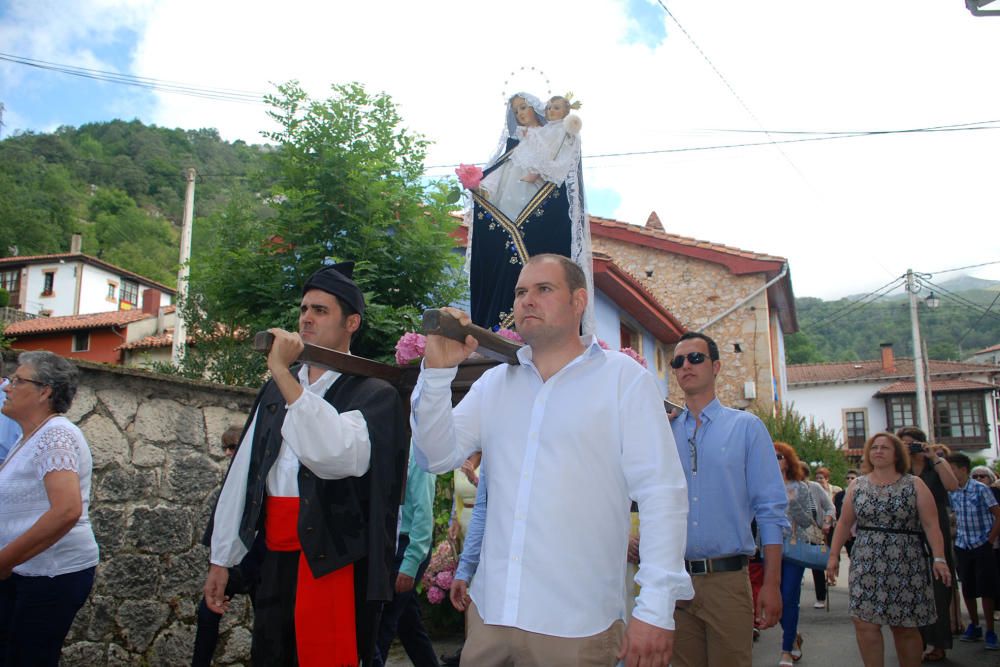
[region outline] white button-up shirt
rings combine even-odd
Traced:
[[[298,474],[300,465],[304,465],[319,478],[331,480],[363,475],[368,471],[370,460],[370,442],[366,422],[360,411],[339,412],[323,397],[341,374],[333,371],[326,371],[313,383],[309,382],[307,364],[299,368],[298,379],[304,391],[288,408],[281,430],[282,440],[277,459],[266,476],[267,495],[281,497],[298,497]],[[235,455],[217,504],[214,518],[210,562],[225,567],[236,566],[248,552],[239,536],[239,526],[244,510],[252,446],[257,421],[255,413],[253,422],[247,431]]]
[[[452,410],[450,385],[457,369],[423,369],[413,395],[411,420],[418,464],[437,473],[456,469],[471,454],[480,449],[489,472],[489,496],[481,561],[470,592],[485,622],[561,637],[584,637],[600,632],[625,615],[625,576],[631,500],[638,501],[642,528],[641,563],[636,580],[642,588],[633,616],[661,628],[672,629],[675,600],[693,598],[693,589],[683,564],[687,508],[686,484],[658,389],[651,374],[623,353],[602,350],[593,338],[584,352],[543,383],[527,346],[518,352],[521,365],[501,365],[484,373],[457,407]]]

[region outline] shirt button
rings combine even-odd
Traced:
[[[693,521],[693,525],[696,526],[698,525],[698,521]]]
[[[696,502],[698,501],[698,497],[693,497],[692,500]]]

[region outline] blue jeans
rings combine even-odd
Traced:
[[[781,569],[781,579],[782,615],[780,621],[783,632],[782,637],[782,651],[787,652],[791,651],[794,647],[799,617],[801,588],[804,569],[801,565],[797,565],[783,559]]]
[[[24,665],[57,667],[62,646],[76,614],[85,602],[93,585],[95,567],[80,571],[52,577],[11,575],[8,579],[0,582],[0,667],[18,667]]]

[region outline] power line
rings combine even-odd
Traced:
[[[960,303],[982,314],[989,312],[989,309],[943,287],[934,283],[923,277],[918,277],[919,282],[925,286],[939,291],[943,294],[955,301]],[[1000,314],[990,313],[992,315],[1000,319]]]
[[[956,346],[961,350],[961,345],[969,334],[977,327],[987,313],[989,313],[1000,298],[1000,290],[994,298],[987,310],[979,316],[979,317],[968,329],[961,337]]]
[[[934,275],[964,270],[971,269],[1000,264],[1000,260],[996,260],[979,264],[954,268],[930,272],[929,276],[930,275]]]
[[[921,128],[910,128],[891,130],[877,130],[850,132],[828,132],[821,136],[771,140],[762,142],[748,142],[707,146],[698,146],[596,154],[583,155],[583,159],[591,160],[605,158],[638,156],[718,150],[796,143],[837,140],[864,137],[955,131],[1000,130],[1000,125],[993,127],[969,127],[972,123],[958,125]],[[426,166],[426,170],[459,167],[459,163]],[[974,125],[982,125],[990,123],[1000,123],[1000,121],[983,121]]]
[[[220,88],[207,88],[194,86],[183,83],[74,66],[35,59],[0,52],[0,60],[35,68],[106,82],[132,86],[150,90],[184,95],[218,101],[260,104],[264,102],[264,93]]]
[[[802,329],[810,329],[815,330],[821,326],[827,326],[836,322],[848,316],[859,312],[876,301],[886,296],[900,286],[904,280],[904,276],[899,276],[880,288],[856,300],[851,302],[846,306],[830,314],[824,316],[809,324],[803,324]]]

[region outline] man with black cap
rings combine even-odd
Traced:
[[[381,604],[392,597],[392,574],[397,516],[407,458],[404,413],[398,392],[383,380],[347,375],[308,365],[291,368],[306,342],[348,353],[352,336],[360,327],[365,305],[361,291],[352,279],[353,262],[320,268],[305,284],[300,307],[299,334],[271,328],[274,339],[267,361],[271,377],[259,393],[242,442],[225,480],[213,518],[210,569],[205,586],[205,599],[210,608],[221,614],[229,604],[224,594],[228,567],[239,562],[260,530],[264,533],[266,547],[256,601],[251,656],[254,665],[370,665]]]

